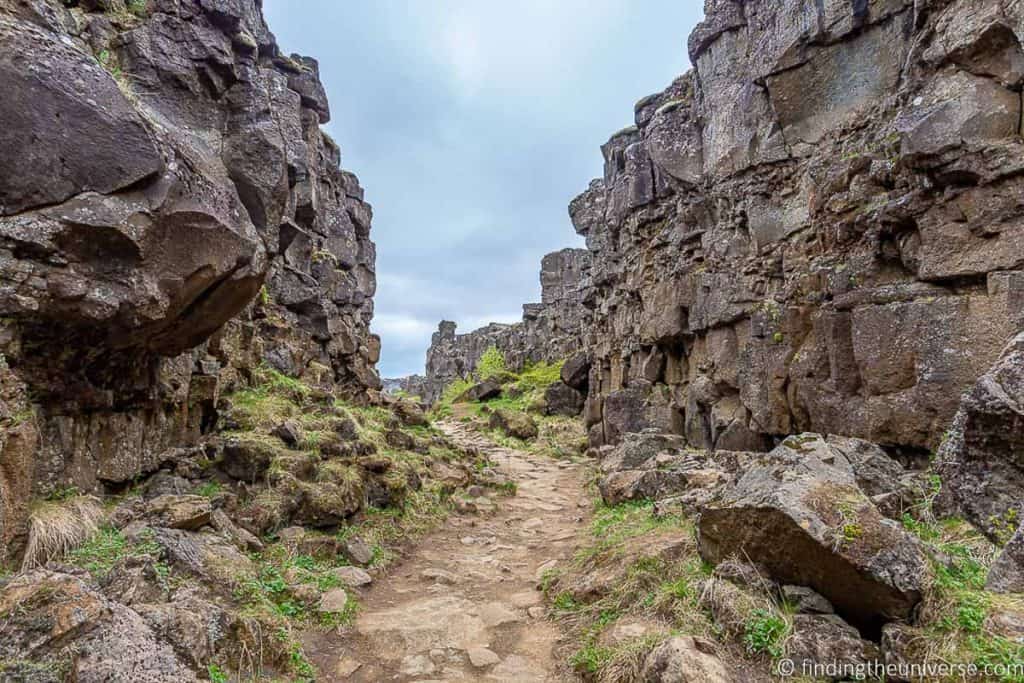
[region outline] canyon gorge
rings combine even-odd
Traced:
[[[1023,0],[705,0],[705,17],[688,38],[689,71],[633,106],[633,122],[600,145],[604,172],[568,204],[569,217],[586,246],[551,252],[540,261],[541,301],[522,305],[522,320],[457,333],[456,321],[439,321],[421,375],[380,380],[381,338],[372,332],[377,273],[371,206],[324,126],[332,116],[316,59],[281,51],[255,0],[0,0],[0,531],[0,679],[16,681],[440,680],[767,681],[805,675],[801,680],[854,680],[856,667],[890,666],[888,681],[960,680],[955,673],[905,672],[910,664],[972,665],[978,680],[1024,681],[1024,60]]]

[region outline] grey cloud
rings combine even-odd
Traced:
[[[516,319],[523,303],[539,299],[538,264],[544,252],[582,244],[569,223],[566,204],[602,171],[599,147],[612,132],[631,122],[633,101],[662,88],[687,68],[685,38],[701,15],[700,1],[528,0],[518,3],[472,0],[379,0],[359,3],[330,0],[264,0],[269,24],[285,49],[317,57],[331,102],[332,120],[327,129],[342,146],[344,166],[359,174],[375,213],[373,237],[378,246],[377,330],[384,340],[380,371],[386,377],[421,371],[430,334],[441,318],[457,320],[463,332],[490,319]]]

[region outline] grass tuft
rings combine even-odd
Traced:
[[[51,560],[62,558],[79,547],[98,531],[103,515],[103,510],[99,500],[92,496],[77,496],[39,503],[32,512],[29,519],[29,531],[28,542],[22,566],[22,570],[29,570],[45,564]]]

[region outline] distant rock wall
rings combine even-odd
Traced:
[[[319,127],[330,118],[315,59],[282,55],[264,21],[259,0],[156,0],[128,6],[122,1],[0,0],[0,235],[0,340],[4,463],[0,468],[0,536],[4,541],[21,533],[26,500],[70,484],[84,491],[124,485],[193,445],[216,420],[219,395],[244,383],[261,362],[293,376],[301,375],[354,400],[370,401],[380,386],[375,368],[380,340],[369,332],[375,286],[375,251],[370,236],[371,209],[355,176],[339,168],[339,147]]]
[[[435,401],[447,385],[456,379],[466,377],[472,372],[483,353],[492,346],[502,351],[510,368],[518,370],[528,363],[542,361],[552,362],[566,358],[579,352],[582,331],[590,324],[590,313],[583,300],[590,287],[591,254],[585,249],[565,249],[545,255],[542,261],[540,277],[542,290],[541,303],[524,304],[522,322],[513,324],[493,323],[466,334],[456,335],[456,323],[442,320],[427,352],[426,377],[422,397],[428,402]]]

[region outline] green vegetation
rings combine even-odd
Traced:
[[[102,580],[119,562],[126,558],[147,556],[153,559],[158,576],[165,578],[170,574],[170,568],[161,561],[162,549],[155,541],[150,530],[146,530],[135,543],[128,541],[120,531],[112,527],[106,526],[101,528],[86,542],[68,554],[67,563],[87,570],[98,580]]]
[[[1000,680],[1006,683],[1024,683],[1024,677],[1014,676],[1007,664],[1024,661],[1024,644],[1014,642],[992,628],[992,616],[1003,612],[1014,613],[1024,610],[1024,596],[991,593],[985,590],[986,576],[998,549],[966,522],[955,518],[936,521],[930,514],[930,504],[938,485],[933,481],[932,491],[920,507],[902,517],[903,525],[922,540],[932,555],[933,580],[925,596],[918,625],[914,629],[923,645],[922,660],[975,665],[980,667],[1002,665],[1006,674]]]
[[[205,497],[212,498],[223,492],[223,487],[218,481],[209,481],[196,488],[195,493]]]
[[[581,673],[596,674],[606,667],[613,658],[615,654],[613,649],[606,647],[601,647],[592,642],[588,643],[573,653],[569,660],[574,669]]]
[[[579,550],[569,566],[547,572],[541,577],[541,586],[550,602],[552,616],[561,622],[575,646],[569,661],[579,673],[598,681],[634,680],[646,655],[660,641],[673,634],[709,635],[714,627],[699,605],[702,584],[710,575],[710,568],[697,555],[693,524],[681,515],[654,516],[652,502],[633,502],[609,507],[595,500],[595,513],[590,526],[591,542]],[[651,631],[634,638],[616,642],[606,639],[607,630],[623,619],[638,620],[650,626]],[[588,591],[579,593],[573,589],[588,582],[579,578],[594,573],[602,577],[601,584],[608,586],[596,595]]]
[[[499,376],[508,372],[504,355],[496,347],[492,345],[482,355],[477,364],[475,374],[478,380],[483,380]]]
[[[439,416],[449,416],[453,414],[452,407],[456,399],[475,384],[486,379],[496,378],[502,380],[503,386],[502,396],[483,403],[475,403],[472,407],[475,414],[480,416],[483,405],[493,410],[500,408],[523,411],[528,410],[537,405],[547,387],[559,380],[563,361],[553,363],[541,362],[529,364],[517,373],[509,370],[505,358],[497,348],[493,346],[486,350],[477,363],[475,371],[468,377],[455,380],[445,388],[434,409]]]
[[[148,12],[148,0],[126,0],[125,4],[128,12],[140,18],[144,18]]]
[[[614,549],[629,539],[645,535],[652,531],[670,530],[693,534],[693,525],[682,516],[672,515],[657,517],[653,515],[653,503],[648,501],[633,501],[614,506],[607,506],[599,498],[595,503],[594,516],[591,523],[591,531],[596,543],[579,551],[576,560],[584,561],[604,552]]]
[[[751,653],[768,655],[774,659],[781,657],[783,653],[783,642],[790,631],[790,623],[778,612],[765,609],[757,609],[746,622],[743,637],[744,644]]]
[[[229,679],[228,674],[215,664],[209,664],[207,668],[207,673],[211,683],[228,683]]]

